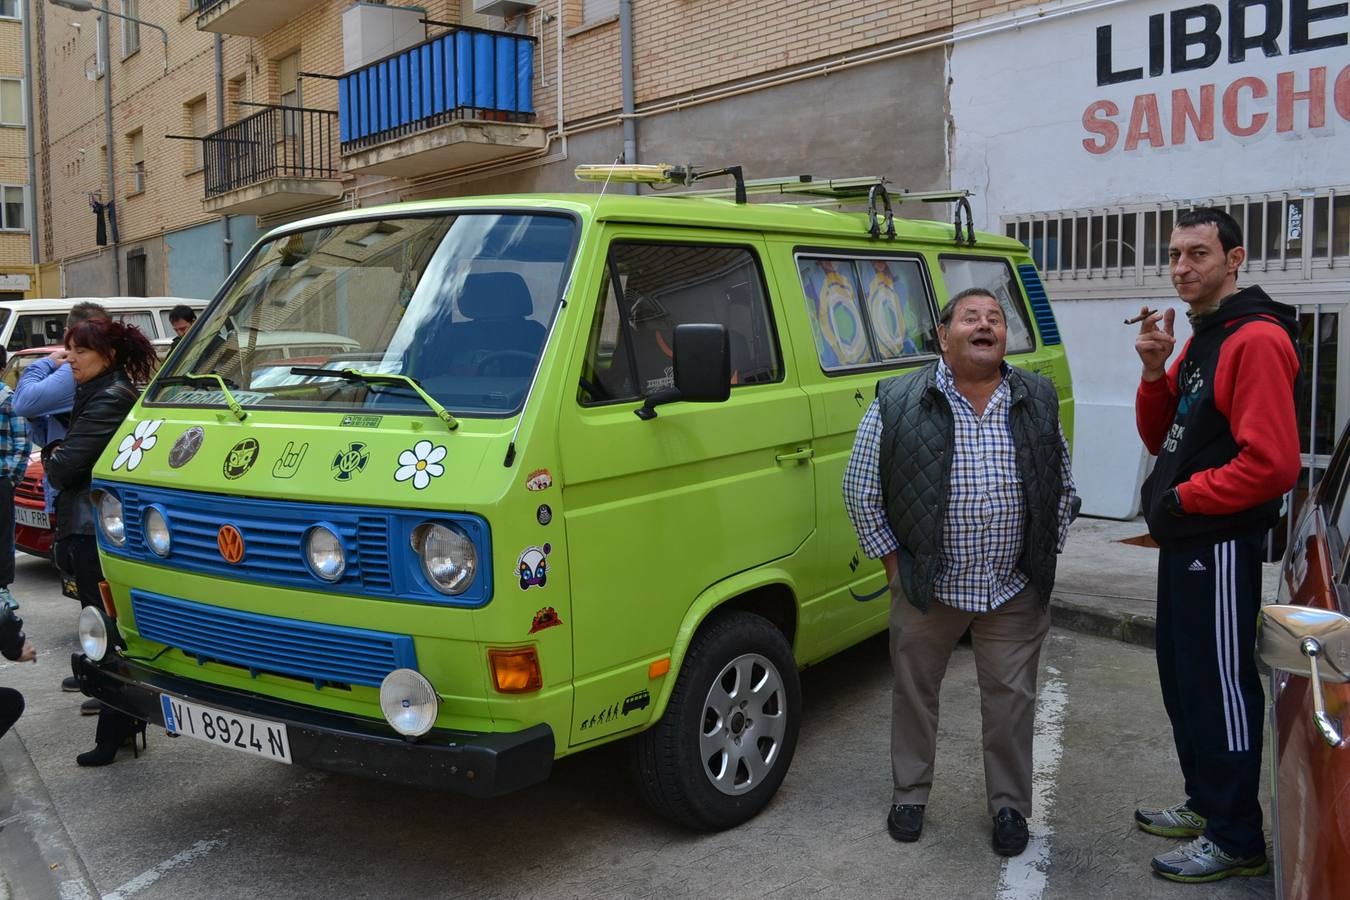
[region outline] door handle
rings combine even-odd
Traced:
[[[802,461],[812,458],[814,455],[814,449],[809,447],[801,448],[793,452],[785,453],[776,455],[775,458],[778,463]]]

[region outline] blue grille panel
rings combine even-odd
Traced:
[[[115,547],[99,536],[100,548],[108,553],[174,569],[238,580],[319,591],[468,607],[482,606],[492,598],[490,530],[482,517],[459,513],[452,514],[260,499],[175,490],[97,480],[95,486],[110,490],[122,499],[126,538],[125,546]],[[411,536],[417,525],[430,521],[455,524],[466,532],[477,548],[479,563],[476,579],[462,595],[448,597],[432,589],[411,546]],[[302,544],[308,529],[321,524],[335,533],[342,543],[347,566],[337,582],[323,581],[309,571]],[[151,552],[144,541],[143,514],[151,505],[161,511],[169,525],[172,540],[169,557],[163,560]],[[244,538],[244,557],[237,565],[224,562],[217,544],[218,529],[228,523],[236,527]]]
[[[1048,297],[1035,266],[1030,264],[1020,264],[1018,268],[1044,345],[1057,345],[1061,343],[1061,339]]]
[[[132,609],[140,635],[150,640],[172,646],[200,659],[236,664],[252,670],[304,678],[317,681],[378,686],[387,674],[397,668],[417,668],[413,639],[409,636],[255,614],[206,605],[133,589],[131,593]]]

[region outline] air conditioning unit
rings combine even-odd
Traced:
[[[538,4],[536,0],[473,0],[473,9],[476,14],[500,17],[507,17],[529,12],[535,9]]]

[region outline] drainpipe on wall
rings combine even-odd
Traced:
[[[218,131],[225,127],[225,93],[223,69],[223,35],[217,32],[214,36],[216,123]],[[227,214],[221,216],[223,232],[223,276],[227,278],[232,269],[231,257],[233,244],[230,227],[231,217]]]
[[[25,5],[23,16],[23,68],[26,85],[24,96],[24,117],[26,136],[27,189],[26,208],[29,221],[31,263],[36,273],[39,262],[39,243],[35,138],[34,99],[35,84],[32,61],[32,34],[34,1],[30,0]]]
[[[105,202],[111,204],[112,214],[109,219],[108,236],[112,251],[114,275],[114,296],[123,294],[117,235],[117,229],[113,227],[112,216],[116,216],[117,206],[116,201],[115,150],[113,137],[110,46],[109,35],[109,17],[101,14],[98,18],[98,39],[103,61],[105,132],[108,196]]]
[[[619,8],[620,14],[623,119],[623,161],[627,164],[637,164],[638,159],[635,112],[633,61],[632,0],[620,0]],[[639,184],[631,183],[628,187],[630,192],[635,194],[639,192]]]

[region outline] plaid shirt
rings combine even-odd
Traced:
[[[936,382],[950,403],[955,427],[950,493],[943,525],[944,540],[935,592],[937,601],[967,612],[986,612],[997,608],[1025,588],[1028,578],[1016,567],[1023,543],[1025,506],[1008,416],[1011,396],[1006,374],[981,415],[976,414],[968,401],[956,390],[951,372],[944,360],[938,361]],[[886,519],[879,470],[882,426],[878,402],[874,400],[862,418],[844,477],[845,505],[866,556],[876,559],[895,551],[899,545]],[[1075,490],[1071,474],[1068,448],[1061,432],[1061,468],[1065,489],[1058,502],[1060,551],[1067,536]]]
[[[16,485],[23,479],[28,463],[30,448],[26,425],[21,417],[14,415],[12,408],[12,390],[6,385],[0,384],[0,477],[7,477]]]

